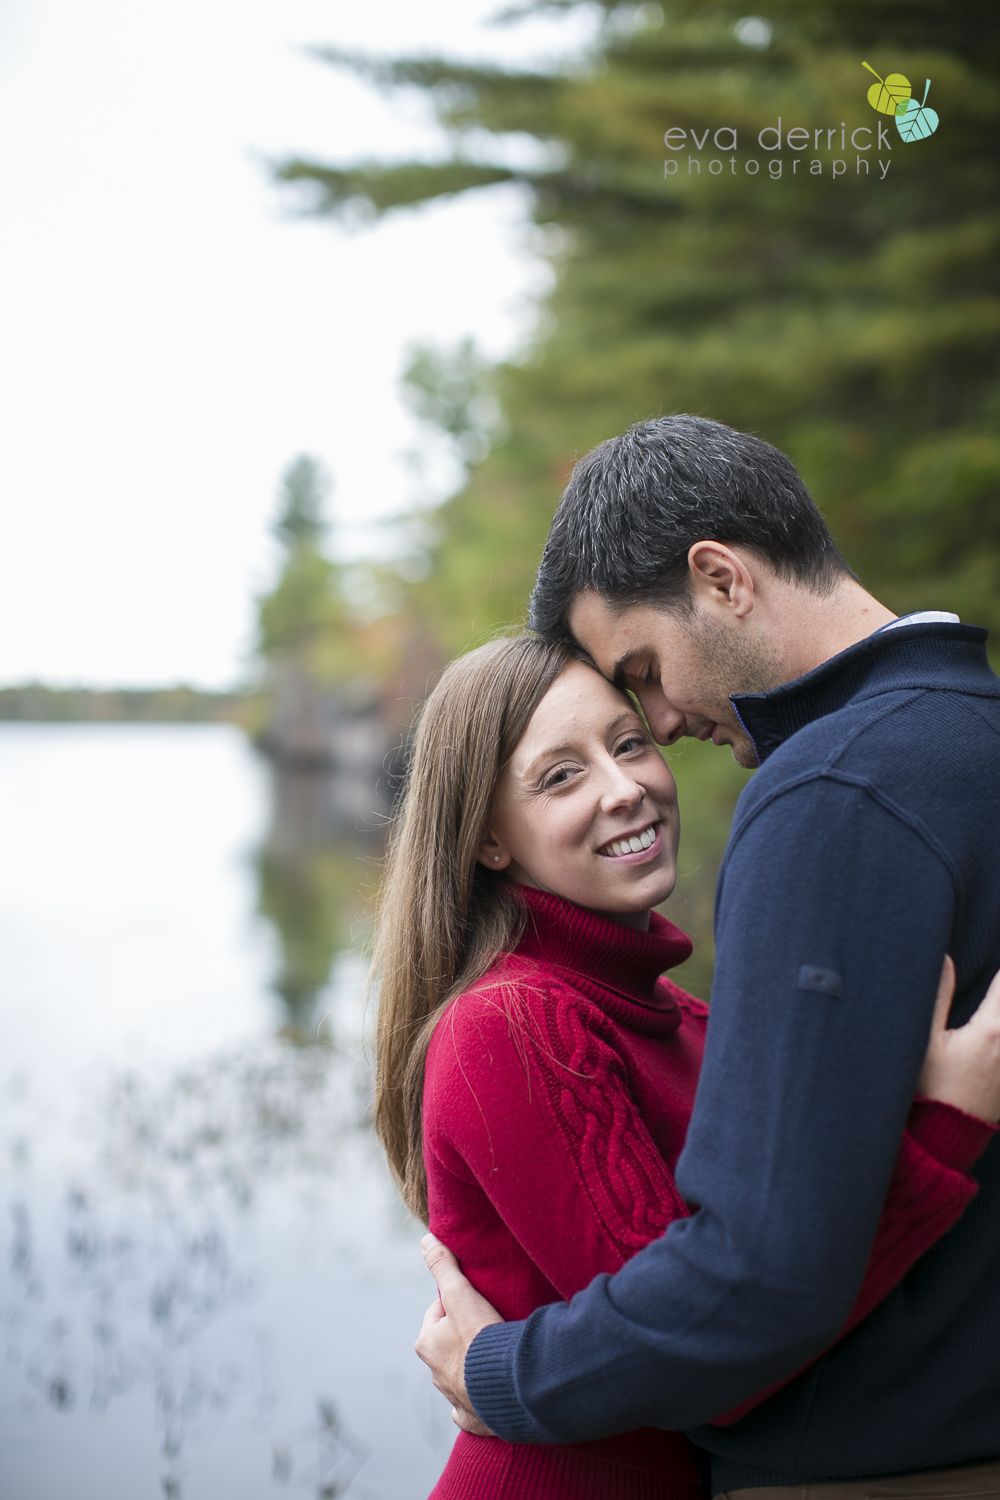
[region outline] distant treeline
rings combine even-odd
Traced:
[[[38,683],[0,689],[0,721],[117,722],[204,722],[239,721],[247,701],[246,695],[203,691],[187,686],[158,689],[124,689],[52,688]]]

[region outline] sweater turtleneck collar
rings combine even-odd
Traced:
[[[516,953],[571,972],[580,986],[598,997],[606,1010],[621,1013],[619,1018],[641,1030],[674,1030],[680,1021],[679,1007],[665,986],[657,990],[657,980],[663,972],[689,958],[693,946],[688,936],[656,912],[651,914],[649,931],[626,926],[565,899],[531,887],[515,886],[516,895],[527,909],[528,919]]]

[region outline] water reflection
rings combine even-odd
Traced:
[[[415,1500],[430,1490],[452,1440],[448,1414],[411,1355],[412,1335],[430,1293],[417,1252],[418,1229],[399,1207],[368,1124],[368,1081],[357,1005],[364,963],[349,943],[364,921],[366,874],[381,845],[377,824],[358,829],[324,776],[275,774],[268,824],[259,770],[233,731],[211,728],[104,737],[100,759],[78,733],[33,744],[50,758],[4,757],[28,747],[0,739],[0,816],[26,797],[63,799],[58,819],[23,818],[24,847],[0,852],[0,938],[32,930],[39,940],[13,969],[3,1017],[12,1069],[0,1089],[0,1131],[6,1156],[0,1440],[4,1451],[4,1495],[16,1500],[140,1500],[157,1495],[186,1500],[279,1493]],[[60,881],[89,899],[103,940],[98,951],[57,902],[43,906],[57,859]],[[39,868],[39,888],[21,909],[11,876],[31,839]],[[159,788],[142,845],[136,843],[130,785]],[[161,928],[143,907],[138,944],[129,892],[156,890]],[[285,1017],[278,1036],[258,999],[270,980],[282,998]],[[264,949],[249,922],[254,906],[275,927],[275,947]],[[99,858],[81,813],[103,808]],[[122,973],[105,961],[108,945],[136,958]],[[147,935],[163,930],[170,945],[151,948]],[[242,925],[226,917],[243,901]]]
[[[31,1192],[11,1202],[11,1276],[5,1308],[6,1361],[22,1371],[21,1412],[102,1410],[141,1387],[152,1391],[162,1494],[181,1496],[192,1449],[204,1448],[232,1412],[263,1434],[282,1405],[275,1330],[233,1322],[235,1312],[264,1310],[272,1269],[289,1265],[294,1239],[311,1239],[321,1261],[350,1272],[364,1259],[366,1288],[352,1287],[356,1315],[394,1272],[394,1251],[412,1255],[413,1237],[391,1203],[365,1120],[366,1091],[351,1060],[327,1045],[304,1049],[278,1043],[205,1059],[158,1082],[132,1073],[108,1079],[88,1121],[92,1171],[74,1176],[55,1205]],[[371,1457],[371,1447],[325,1392],[312,1399],[313,1417],[271,1437],[272,1482],[307,1488],[316,1495],[375,1494],[354,1484]],[[344,1289],[326,1275],[330,1300],[325,1320],[343,1336],[345,1319],[335,1316]],[[407,1352],[412,1327],[403,1323],[398,1353]],[[431,1438],[447,1447],[447,1428],[441,1420]]]
[[[152,1390],[164,1495],[182,1496],[185,1462],[193,1445],[205,1445],[236,1405],[262,1427],[276,1407],[275,1337],[260,1326],[218,1338],[226,1315],[259,1301],[274,1234],[263,1233],[255,1209],[297,1220],[300,1233],[308,1226],[301,1195],[318,1186],[328,1204],[330,1187],[372,1168],[363,1081],[349,1060],[327,1045],[306,1050],[275,1044],[211,1057],[157,1081],[130,1072],[107,1079],[89,1120],[92,1169],[66,1185],[47,1252],[38,1243],[51,1235],[51,1224],[36,1236],[36,1218],[46,1205],[21,1198],[12,1201],[11,1283],[6,1314],[6,1360],[23,1371],[22,1410],[30,1415],[43,1404],[64,1414],[80,1404],[93,1413],[142,1386]],[[298,1484],[309,1466],[301,1451],[304,1443],[322,1456],[312,1493],[345,1494],[371,1453],[326,1396],[318,1398],[312,1423],[273,1440],[272,1477],[277,1484]],[[393,1227],[376,1224],[353,1226],[376,1237]]]
[[[317,999],[328,982],[335,955],[350,945],[377,878],[377,863],[382,856],[385,810],[381,807],[374,777],[360,781],[319,768],[290,768],[273,761],[270,766],[271,818],[267,838],[255,860],[259,882],[258,910],[273,926],[279,941],[280,963],[272,984],[287,1010],[286,1032],[300,1044],[316,1037]]]

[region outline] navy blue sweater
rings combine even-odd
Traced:
[[[987,665],[984,630],[960,624],[913,624],[878,632],[798,680],[768,693],[733,698],[762,764],[740,798],[716,893],[717,960],[704,1069],[677,1180],[686,1201],[699,1207],[611,1277],[600,1276],[570,1303],[541,1308],[525,1322],[488,1326],[466,1356],[466,1382],[477,1412],[498,1435],[516,1441],[576,1441],[650,1425],[685,1429],[713,1454],[713,1490],[858,1477],[950,1466],[1000,1456],[1000,1149],[994,1141],[974,1169],[982,1188],[968,1212],[869,1319],[784,1390],[733,1427],[700,1426],[801,1366],[835,1339],[857,1295],[926,1046],[939,972],[946,951],[958,965],[955,1021],[968,1019],[1000,965],[1000,681]]]

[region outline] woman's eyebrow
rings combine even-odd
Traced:
[[[526,766],[522,774],[522,779],[528,779],[534,774],[539,766],[555,758],[571,753],[574,748],[570,743],[557,746],[548,747],[538,753]]]

